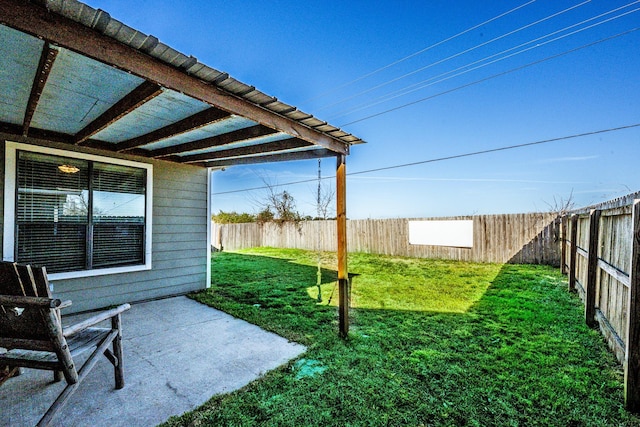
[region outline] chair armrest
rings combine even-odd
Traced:
[[[106,311],[101,312],[92,317],[73,325],[64,328],[63,333],[64,337],[68,337],[79,332],[97,324],[103,321],[114,317],[129,309],[130,309],[130,304],[127,303]]]
[[[20,296],[12,295],[0,295],[0,305],[34,306],[53,308],[57,308],[61,305],[61,301],[59,299],[55,299],[43,297]]]
[[[72,301],[70,300],[65,300],[67,301],[62,301],[60,305],[56,308],[60,309],[63,309],[68,307],[72,305]]]

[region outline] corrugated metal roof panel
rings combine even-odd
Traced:
[[[223,74],[223,73],[219,71],[205,65],[199,63],[192,70],[192,74],[196,77],[204,81],[209,82],[214,80]],[[196,69],[197,66],[200,66],[200,68]]]
[[[86,26],[98,29],[99,30],[106,25],[105,18],[110,18],[106,12],[94,9],[81,3],[79,7],[72,2],[61,0],[52,0],[48,2],[49,10],[67,16],[74,16],[73,19],[81,23]]]
[[[172,65],[178,69],[183,62],[187,59],[187,56],[172,48],[161,43],[160,42],[159,46],[166,46],[160,59]]]
[[[227,78],[217,84],[220,87],[232,93],[239,92],[244,92],[249,86],[231,77],[227,77]]]
[[[325,125],[321,125],[314,128],[324,133],[331,132],[336,130],[339,129],[329,124],[323,124]]]
[[[312,117],[305,119],[301,119],[300,122],[312,128],[326,124],[326,122],[318,119],[314,117]]]
[[[280,101],[276,101],[274,102],[269,104],[264,107],[279,114],[285,114],[295,110],[295,107],[293,107],[287,104]]]
[[[178,68],[182,68],[201,79],[216,85],[221,88],[259,105],[264,105],[266,101],[261,101],[264,97],[258,96],[259,100],[254,101],[252,91],[247,89],[251,87],[232,78],[227,74],[201,64],[193,57],[185,55],[159,42],[155,37],[145,35],[133,29],[110,17],[107,13],[100,10],[96,10],[75,0],[47,0],[47,4],[50,9],[90,27],[95,28],[107,35],[132,47],[143,51],[158,59]],[[295,111],[295,107],[276,101],[265,105],[268,109],[279,114],[286,114]],[[354,142],[364,142],[358,138],[349,138]],[[324,132],[317,127],[314,129]]]
[[[111,19],[105,29],[104,35],[105,34],[123,43],[128,45],[134,38],[137,32],[137,31],[131,28],[116,20]]]
[[[285,133],[277,133],[263,136],[244,140],[220,146],[180,153],[180,157],[187,156],[208,153],[230,149],[265,144],[273,142],[280,141],[293,138],[292,136]]]
[[[99,62],[69,49],[55,48],[59,50],[31,122],[31,128],[59,132],[84,144],[81,131],[90,124],[85,134],[92,138],[87,143],[96,147],[104,147],[98,141],[113,143],[116,151],[118,142],[129,141],[120,148],[128,151],[137,148],[156,150],[201,140],[259,124],[255,121],[235,115],[224,120],[224,113],[214,109],[205,114],[196,114],[209,109],[210,105],[197,100],[198,95],[187,90],[190,96],[166,89],[160,95],[144,98],[144,90],[135,90],[145,81],[137,76],[135,67],[116,62],[130,72],[111,66],[105,57]],[[199,62],[195,57],[186,55],[158,41],[156,37],[142,33],[110,17],[109,13],[94,9],[75,0],[38,0],[53,12],[61,14],[176,68],[236,97],[272,112],[271,117],[256,119],[264,122],[269,128],[293,126],[290,134],[280,132],[221,146],[177,154],[182,156],[262,144],[261,152],[270,143],[300,135],[301,127],[292,124],[299,123],[344,143],[360,143],[360,139],[231,77],[227,74]],[[44,44],[42,40],[0,24],[0,85],[2,92],[0,99],[0,121],[20,126],[24,118],[30,92]],[[103,113],[127,99],[112,111],[122,110],[95,122]],[[325,145],[316,134],[310,133],[303,139]],[[137,147],[136,143],[141,144],[174,133],[178,135]],[[296,144],[274,144],[273,149],[291,146]],[[139,103],[135,104],[135,95],[141,95]],[[289,124],[273,114],[289,119]],[[229,111],[237,111],[228,106]]]
[[[310,114],[306,113],[299,110],[295,110],[288,113],[283,114],[289,118],[298,121],[300,121],[314,117]]]
[[[363,142],[356,137],[350,134],[348,135],[341,138],[341,139],[349,143],[354,143]]]
[[[103,113],[110,107],[142,83],[143,79],[60,47],[59,52],[51,70],[47,84],[43,91],[33,117],[32,126],[38,128],[68,134],[73,134],[77,133]]]
[[[96,134],[93,138],[99,140],[110,142],[119,142],[134,138],[148,133],[190,116],[194,114],[209,108],[207,104],[171,90],[165,90],[164,92],[112,124],[107,128]]]
[[[209,80],[214,74],[215,76],[216,71],[207,67],[200,63],[193,67],[193,68],[191,72],[192,74],[193,75],[201,80]]]
[[[240,86],[235,90],[231,92],[234,93],[234,94],[241,97],[245,97],[249,94],[255,91],[255,86],[245,85],[244,84]]]
[[[15,124],[22,124],[36,72],[44,42],[34,37],[27,35],[0,24],[0,56],[4,64],[0,74],[0,87],[2,87],[2,95],[0,99],[0,121]]]
[[[318,146],[310,145],[311,146],[278,150],[270,151],[271,152],[242,155],[231,157],[225,157],[214,159],[217,161],[233,159],[241,158],[260,157],[268,156],[276,154],[294,153],[297,152],[312,151],[319,150]]]
[[[145,145],[140,148],[147,150],[154,150],[182,144],[189,142],[212,137],[222,134],[241,129],[256,125],[256,122],[239,116],[232,115],[228,118],[192,131]]]
[[[245,95],[244,98],[256,104],[261,105],[264,103],[269,102],[275,98],[265,94],[258,90],[254,90],[254,91]]]
[[[339,130],[328,132],[328,134],[337,138],[342,138],[349,135],[349,134],[343,131],[338,129]]]

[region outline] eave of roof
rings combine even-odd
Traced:
[[[9,40],[1,66],[6,78],[0,78],[0,87],[14,94],[0,112],[0,130],[12,134],[37,137],[120,152],[129,152],[149,157],[210,167],[348,154],[350,146],[362,140],[232,78],[227,74],[209,67],[159,42],[157,38],[143,34],[110,17],[106,12],[94,9],[75,0],[40,0],[31,3],[19,0],[0,0],[0,34]]]

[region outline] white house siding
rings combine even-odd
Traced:
[[[208,243],[207,236],[207,227],[209,222],[207,206],[207,184],[208,174],[206,169],[192,166],[159,161],[153,161],[153,173],[152,270],[54,281],[54,297],[72,300],[74,304],[64,312],[69,313],[90,310],[127,302],[133,302],[185,293],[206,288]],[[2,144],[0,167],[4,178],[4,143]],[[122,158],[144,162],[138,158],[116,156]],[[105,156],[105,152],[89,151],[93,153]],[[0,179],[0,187],[4,188],[4,180]],[[55,148],[67,148],[56,143]],[[0,221],[3,218],[0,210]]]

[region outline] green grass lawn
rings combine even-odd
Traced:
[[[479,264],[359,254],[349,254],[353,298],[350,336],[344,341],[338,338],[335,282],[335,254],[323,253],[321,300],[318,304],[317,254],[306,251],[263,248],[231,253],[214,254],[212,289],[193,296],[198,300],[308,346],[302,358],[274,371],[234,393],[216,396],[197,410],[169,420],[167,426],[611,426],[640,425],[640,419],[623,411],[622,372],[599,333],[584,326],[582,307],[576,296],[567,293],[565,280],[558,270],[543,266]]]

